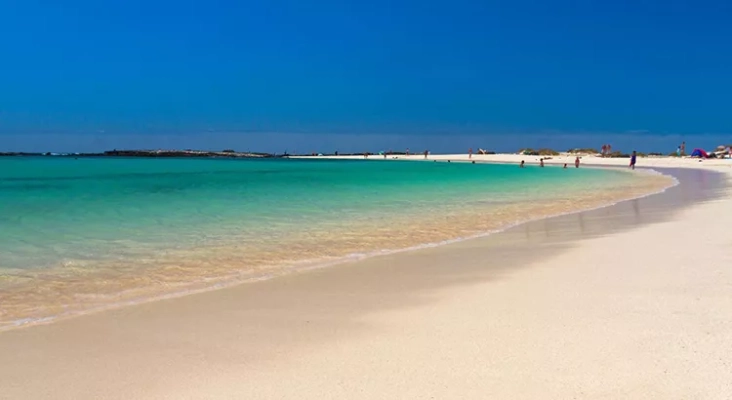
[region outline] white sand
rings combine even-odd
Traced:
[[[246,388],[264,398],[316,398],[319,391],[329,398],[550,399],[732,399],[732,201],[727,199],[688,210],[676,220],[615,236],[605,237],[585,242],[558,257],[534,263],[531,268],[511,273],[510,279],[443,291],[436,303],[421,308],[378,313],[363,321],[374,328],[372,335],[328,345],[302,357],[256,371]],[[287,384],[277,385],[278,378],[286,378]]]
[[[0,398],[115,399],[643,399],[732,399],[732,199],[728,188],[724,198],[688,207],[668,221],[568,244],[567,248],[522,266],[482,276],[481,266],[507,263],[515,257],[478,246],[481,242],[369,260],[360,264],[172,300],[148,304],[0,334]],[[476,277],[464,276],[449,286],[416,286],[415,281],[434,278],[433,270],[467,267]],[[703,166],[732,174],[727,161],[703,162],[667,159],[653,165]],[[512,156],[479,156],[494,161],[508,161]]]
[[[528,164],[538,165],[541,158],[552,157],[544,162],[548,165],[561,165],[566,163],[573,168],[576,156],[563,153],[558,156],[529,156],[514,154],[495,154],[491,155],[473,154],[471,159],[468,154],[437,154],[426,157],[428,161],[467,161],[502,163],[519,163],[523,160]],[[690,168],[732,167],[732,159],[727,158],[721,159],[703,159],[687,157],[637,157],[637,167],[657,167]],[[581,165],[606,166],[619,166],[628,167],[630,158],[604,158],[594,155],[581,155]],[[425,160],[424,155],[397,155],[384,157],[377,155],[370,155],[366,160]],[[292,158],[339,159],[358,159],[363,160],[364,156],[304,156]]]

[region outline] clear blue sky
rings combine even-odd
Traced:
[[[299,147],[333,146],[345,151],[409,145],[449,151],[468,146],[513,150],[518,145],[594,145],[614,140],[636,148],[659,146],[671,152],[681,139],[707,148],[732,139],[732,1],[462,1],[295,1],[270,0],[265,2],[138,0],[114,1],[70,0],[66,1],[0,0],[0,150],[101,150],[107,147],[224,147],[282,150],[296,134]]]

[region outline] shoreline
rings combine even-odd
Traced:
[[[546,213],[519,218],[514,222],[509,222],[499,227],[464,236],[455,237],[412,245],[405,247],[380,249],[372,251],[353,253],[311,261],[304,260],[261,274],[250,276],[245,276],[235,271],[221,277],[209,278],[205,284],[193,282],[176,290],[119,299],[110,303],[85,309],[72,310],[57,314],[23,318],[7,322],[0,326],[0,333],[14,330],[31,328],[35,326],[59,323],[66,320],[122,308],[134,306],[220,290],[269,280],[320,269],[336,268],[344,264],[358,263],[368,259],[444,246],[465,241],[474,240],[497,234],[529,222],[587,211],[610,207],[618,203],[646,197],[661,193],[679,183],[672,177],[673,181],[656,190],[639,194],[635,193],[606,199],[595,204],[564,211]],[[637,173],[651,173],[646,171]]]
[[[556,156],[525,155],[504,153],[496,154],[473,154],[471,158],[468,154],[430,154],[425,160],[424,155],[394,155],[385,157],[377,155],[370,155],[367,159],[360,155],[334,156],[288,156],[288,158],[295,159],[325,160],[323,159],[340,160],[396,161],[423,161],[456,162],[490,163],[509,164],[519,164],[523,159],[529,166],[535,166],[539,164],[539,160],[543,158],[546,165],[553,166],[560,166],[566,163],[569,168],[574,168],[575,157],[580,157],[581,165],[607,167],[611,166],[618,167],[628,167],[630,159],[621,157],[600,157],[595,155],[562,153]],[[726,158],[716,158],[704,159],[688,157],[650,156],[648,157],[638,157],[637,167],[696,168],[719,167],[732,167],[732,159]]]
[[[606,267],[626,264],[587,267],[584,253],[575,253],[597,241],[631,244],[630,237],[670,229],[663,225],[689,223],[683,215],[724,207],[729,200],[714,192],[717,185],[729,193],[729,175],[704,175],[712,181],[697,181],[697,171],[682,170],[685,179],[662,194],[624,202],[606,208],[530,222],[492,236],[424,250],[372,258],[336,268],[328,268],[262,282],[93,314],[59,322],[0,333],[0,383],[10,392],[32,399],[53,393],[55,398],[178,398],[196,393],[200,396],[244,395],[253,398],[312,398],[327,394],[369,398],[369,393],[402,394],[402,398],[418,398],[437,394],[481,398],[477,393],[515,393],[514,398],[526,398],[550,390],[543,398],[563,398],[543,383],[518,387],[514,378],[500,384],[486,369],[478,375],[482,379],[458,386],[459,376],[473,376],[478,360],[453,359],[447,349],[471,358],[461,351],[465,343],[491,349],[492,356],[478,350],[484,364],[506,359],[497,355],[527,346],[524,342],[508,346],[512,335],[523,335],[524,314],[535,308],[553,313],[531,297],[546,292],[558,301],[568,296],[579,301],[563,312],[573,315],[582,307],[598,308],[598,300],[574,292],[553,292],[551,287],[565,284],[552,278],[557,274],[603,288],[607,283],[592,274],[616,277]],[[585,382],[581,393],[623,393],[608,387],[598,392]],[[548,320],[549,330],[533,331],[540,338],[562,327]],[[476,320],[490,325],[490,334],[476,337],[472,329],[482,333],[486,326],[473,326]],[[424,320],[434,329],[412,331],[405,323],[421,327]],[[714,232],[714,226],[705,226],[708,231],[696,240],[708,240]],[[521,297],[525,290],[514,291],[527,285],[535,287],[528,298]],[[576,265],[551,260],[562,256],[577,260]],[[575,345],[593,341],[590,336],[574,337]],[[294,377],[288,387],[277,384],[285,375]],[[431,381],[425,379],[430,370],[443,371]],[[513,358],[531,359],[533,353],[520,353]],[[624,327],[613,323],[611,332],[624,332]],[[81,360],[71,365],[65,362],[82,354]],[[506,340],[501,350],[489,344]],[[380,372],[396,373],[394,382]],[[658,279],[672,279],[677,275],[667,273]],[[569,360],[584,356],[570,351]],[[645,249],[633,249],[641,259]],[[433,357],[442,357],[443,362],[432,364]],[[453,391],[440,392],[441,383]],[[560,374],[560,380],[579,376]],[[465,392],[483,386],[484,392]],[[488,311],[492,317],[474,318]],[[325,381],[312,375],[330,376]],[[375,375],[365,381],[363,373]],[[485,297],[504,299],[497,303]],[[707,311],[730,312],[724,308]],[[666,245],[675,243],[669,235]],[[510,371],[517,366],[502,365]],[[412,371],[403,376],[396,371]],[[573,319],[563,321],[573,326]]]

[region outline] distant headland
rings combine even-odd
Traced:
[[[376,153],[369,152],[349,153],[338,152],[328,153],[313,152],[309,153],[289,154],[285,152],[281,154],[249,151],[243,152],[227,149],[219,151],[184,149],[186,150],[171,149],[145,150],[121,150],[115,149],[96,153],[66,153],[44,152],[0,152],[0,156],[53,157],[129,157],[152,158],[285,158],[293,156],[301,157],[308,156],[363,156],[367,157],[372,155],[389,156],[410,156],[409,150],[403,151],[383,151]],[[528,156],[558,156],[564,154],[579,156],[586,155],[596,155],[605,158],[631,158],[630,152],[612,151],[608,146],[601,151],[591,148],[575,148],[562,152],[547,148],[534,149],[530,148],[524,148],[514,153],[504,153],[508,154],[518,154]],[[714,150],[706,151],[696,148],[689,155],[693,157],[700,156],[704,158],[732,157],[731,145],[719,145]],[[676,152],[667,153],[655,152],[644,153],[638,152],[638,157],[679,157],[687,155],[680,145]],[[484,150],[479,148],[474,154],[478,155],[496,155],[495,151]],[[470,148],[468,154],[474,153]],[[430,154],[428,150],[424,150],[426,154]]]
[[[277,155],[268,153],[252,152],[239,152],[232,150],[213,151],[193,150],[119,150],[115,149],[98,153],[81,153],[25,152],[0,152],[0,156],[44,156],[67,157],[133,157],[156,158],[255,158],[265,158],[284,157],[288,154]]]

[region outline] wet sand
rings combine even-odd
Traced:
[[[556,399],[579,398],[728,398],[732,395],[729,333],[732,329],[732,253],[725,251],[731,243],[729,169],[717,173],[693,169],[673,170],[682,183],[660,195],[625,202],[607,208],[528,223],[488,237],[430,249],[379,257],[344,265],[216,291],[120,309],[0,334],[0,398],[110,399],[253,398],[467,398]]]

